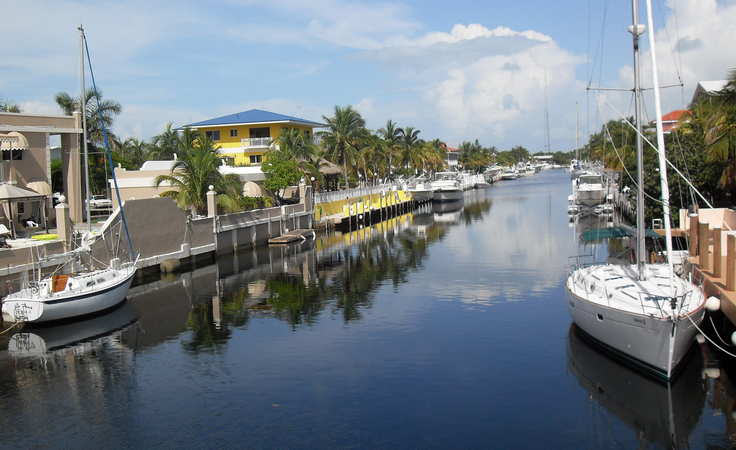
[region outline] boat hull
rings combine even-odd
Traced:
[[[440,202],[445,202],[461,200],[463,197],[463,191],[458,188],[440,188],[434,190],[433,195],[433,201]]]
[[[610,308],[588,300],[570,291],[569,280],[566,284],[566,297],[569,312],[576,325],[588,335],[621,358],[665,380],[671,379],[677,367],[695,341],[697,329],[694,325],[701,322],[705,312],[702,306],[690,314],[692,321],[686,317],[676,321]]]
[[[423,201],[432,200],[434,192],[430,189],[410,189],[409,192],[413,201]]]
[[[135,267],[125,270],[120,270],[114,280],[96,289],[72,289],[48,296],[34,295],[34,291],[29,288],[24,289],[15,294],[8,295],[3,301],[2,312],[10,317],[13,321],[40,323],[74,318],[96,313],[116,306],[125,299],[135,273]]]

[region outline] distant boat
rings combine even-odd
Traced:
[[[600,205],[606,201],[607,188],[604,182],[602,174],[598,173],[587,172],[578,176],[573,182],[573,191],[578,204],[588,207],[594,207]]]
[[[433,191],[433,201],[438,202],[456,201],[463,198],[463,192],[461,188],[457,173],[453,172],[439,172],[435,175],[435,179],[431,183],[431,187]]]

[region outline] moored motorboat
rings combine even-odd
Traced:
[[[463,193],[456,173],[452,172],[439,172],[431,183],[431,187],[433,191],[433,201],[438,202],[455,201],[463,198]]]

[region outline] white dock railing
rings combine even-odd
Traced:
[[[377,194],[394,190],[394,188],[399,189],[401,188],[394,184],[382,184],[384,185],[370,186],[336,191],[324,192],[315,194],[315,204],[325,203],[340,200],[368,195]]]

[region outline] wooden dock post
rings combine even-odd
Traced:
[[[693,213],[688,215],[689,219],[689,248],[690,256],[698,256],[698,239],[697,241],[698,231],[699,217],[697,213]]]
[[[699,260],[700,270],[708,270],[710,267],[709,261],[710,257],[709,250],[709,240],[708,231],[709,233],[708,223],[699,222],[698,227],[698,239],[699,247],[698,245]]]
[[[722,256],[721,233],[721,227],[714,227],[713,233],[713,276],[719,279],[722,275]]]
[[[727,245],[726,290],[733,291],[736,289],[736,235],[731,231],[727,236]]]

